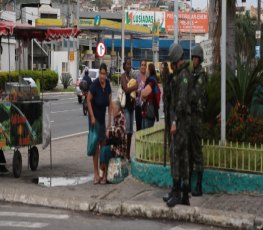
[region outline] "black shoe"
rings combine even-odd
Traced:
[[[183,195],[181,204],[190,206],[189,195],[189,186],[187,185],[183,185]]]
[[[195,188],[192,192],[192,196],[202,196],[203,192],[202,191],[202,178],[203,174],[202,172],[198,172],[197,175],[197,183]]]
[[[181,204],[182,200],[181,201],[181,196],[180,192],[178,193],[179,192],[175,192],[171,195],[173,196],[168,200],[166,204],[167,204],[168,207],[174,207],[176,205]]]

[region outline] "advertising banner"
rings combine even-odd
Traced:
[[[153,24],[155,19],[154,18],[154,11],[140,11],[130,10],[125,12],[125,23],[129,25],[138,25],[151,27]]]
[[[179,30],[180,32],[189,33],[191,30],[192,32],[193,33],[208,33],[208,13],[204,12],[191,12],[193,13],[187,12],[179,12]]]
[[[179,12],[179,31],[185,33],[190,33],[191,29],[193,33],[197,34],[200,33],[208,33],[208,13],[204,12],[191,12],[193,13],[187,12]],[[170,33],[174,31],[174,13],[172,12],[166,12],[166,33]],[[192,24],[192,29],[191,27]]]
[[[174,32],[174,12],[152,11],[139,11],[131,10],[129,11],[125,11],[125,23],[129,25],[135,25],[146,26],[152,28],[155,23],[160,23],[160,33],[170,33]],[[192,33],[199,34],[208,33],[208,12],[179,12],[178,27],[179,25],[179,32],[186,33],[190,33],[191,30]]]

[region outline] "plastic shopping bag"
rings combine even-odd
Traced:
[[[127,164],[125,160],[119,157],[115,157],[110,159],[107,172],[107,180],[109,183],[116,184],[122,182],[128,175],[128,169]]]
[[[98,142],[98,134],[96,130],[96,127],[93,125],[90,130],[88,135],[87,146],[87,154],[88,156],[92,156],[95,155],[96,151],[96,147]]]

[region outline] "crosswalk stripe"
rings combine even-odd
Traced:
[[[8,216],[17,217],[36,218],[40,218],[53,219],[68,219],[69,217],[69,215],[61,215],[53,214],[37,213],[33,213],[17,212],[0,212],[0,216],[6,216],[4,217]]]
[[[21,221],[0,221],[0,227],[14,227],[31,228],[41,228],[45,227],[49,225],[48,223],[31,222]]]

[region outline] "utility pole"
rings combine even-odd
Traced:
[[[76,69],[76,80],[78,79],[79,73],[79,66],[80,60],[79,43],[79,39],[77,36],[76,41],[76,66],[77,64]],[[79,22],[80,6],[80,0],[77,0],[77,7],[76,12],[77,16],[76,14],[77,24],[77,29],[79,29]]]
[[[225,144],[226,138],[226,27],[227,19],[226,21],[227,15],[227,0],[222,0],[222,25],[221,30],[222,28],[221,43],[221,144]]]
[[[121,55],[122,63],[124,62],[125,50],[125,31],[124,33],[125,27],[125,0],[122,0],[122,18],[121,31],[122,29],[121,34],[121,47],[122,45],[121,50]]]
[[[261,38],[261,0],[258,0],[258,10],[257,8],[258,12],[257,25],[257,26],[258,33],[260,34],[257,38],[257,44],[259,51],[259,55],[258,59],[260,59],[261,55],[261,43],[260,45]]]
[[[66,72],[70,73],[70,56],[69,58],[70,54],[70,36],[67,41],[68,55],[68,71]],[[68,0],[67,9],[67,25],[68,29],[70,25],[69,21],[70,23],[70,0]]]
[[[178,38],[178,28],[179,30],[178,25],[178,0],[174,0],[174,43],[178,44],[179,43]]]
[[[192,50],[191,52],[192,46],[192,0],[190,0],[190,44],[189,49],[190,53],[189,51],[190,56],[189,58],[191,61],[191,54]]]

